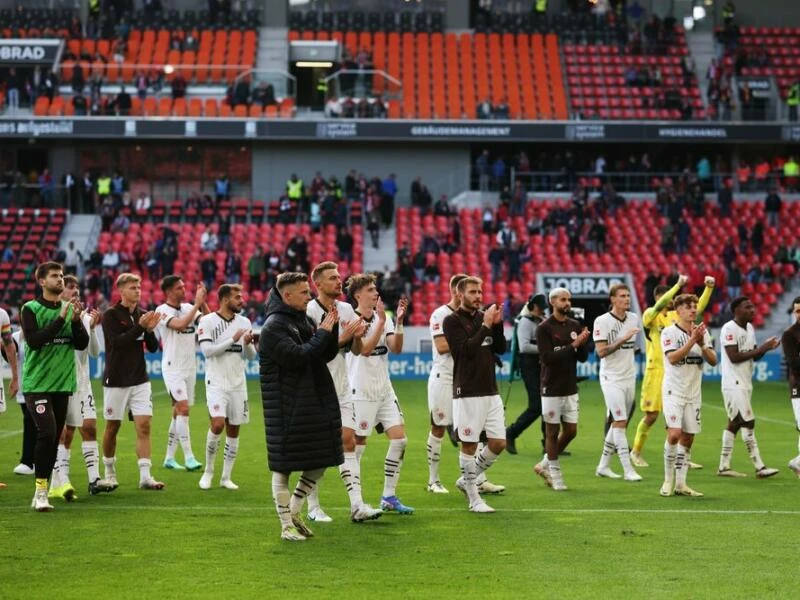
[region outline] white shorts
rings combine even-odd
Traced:
[[[363,437],[369,436],[377,423],[380,423],[385,431],[395,426],[404,425],[404,418],[396,396],[391,396],[382,401],[359,400],[359,399],[354,400],[355,422],[356,427],[355,430],[356,435]]]
[[[356,421],[354,403],[351,399],[343,400],[340,398],[339,402],[341,417],[342,427],[354,430],[356,429]]]
[[[103,387],[104,417],[107,420],[121,421],[129,410],[134,416],[152,416],[152,396],[151,385],[149,381],[138,385],[129,387]]]
[[[488,439],[505,439],[506,430],[505,425],[504,411],[501,398],[498,394],[493,396],[467,397],[453,399],[453,425],[457,430],[459,439],[464,442],[479,442],[481,432],[485,431]]]
[[[542,396],[542,412],[544,423],[559,424],[562,422],[578,424],[579,405],[579,398],[578,393],[566,396]]]
[[[695,401],[693,402],[668,396],[665,396],[663,400],[663,414],[668,428],[680,429],[687,434],[697,434],[701,432],[701,401]]]
[[[224,389],[206,386],[206,396],[209,415],[213,418],[225,417],[229,425],[240,425],[249,423],[249,410],[247,392],[247,388],[233,389]]]
[[[428,382],[427,395],[429,411],[432,423],[437,426],[445,426],[453,424],[453,401],[452,382],[440,377],[439,373],[431,373]]]
[[[630,413],[635,401],[635,381],[627,382],[604,381],[601,377],[600,383],[608,413],[614,421],[627,421]]]
[[[96,419],[96,407],[91,389],[78,389],[75,393],[70,396],[68,406],[65,425],[72,427],[81,427],[85,419]]]
[[[734,420],[739,414],[745,422],[753,420],[755,417],[752,408],[751,401],[752,391],[744,389],[722,389],[723,400],[727,415],[730,420]]]
[[[195,389],[197,376],[195,371],[175,372],[168,372],[164,371],[162,374],[165,386],[173,401],[187,401],[190,406],[195,405]]]
[[[800,398],[794,397],[796,398],[792,398],[792,406],[797,428],[800,432]]]

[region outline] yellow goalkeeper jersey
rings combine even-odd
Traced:
[[[663,354],[661,349],[660,336],[663,329],[678,321],[677,311],[672,310],[664,313],[663,310],[677,294],[680,289],[677,283],[662,296],[655,305],[646,309],[642,316],[642,323],[644,331],[646,344],[646,369],[663,370]],[[713,287],[706,287],[698,300],[697,313],[698,322],[701,318],[708,305],[713,291]]]

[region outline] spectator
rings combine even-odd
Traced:
[[[482,217],[482,232],[485,234],[490,234],[494,233],[495,229],[494,214],[490,207],[486,206],[483,210]]]
[[[730,186],[725,185],[719,190],[717,199],[719,206],[719,213],[721,217],[731,217],[731,208],[733,200],[733,194]]]
[[[74,94],[82,94],[85,86],[85,78],[81,64],[78,62],[74,64],[71,80],[71,84],[72,90]]]
[[[235,250],[231,250],[227,254],[225,262],[225,282],[237,284],[241,281],[242,266],[241,263],[241,256]]]
[[[786,102],[788,109],[788,115],[789,121],[794,122],[798,121],[798,106],[800,106],[800,80],[793,83],[790,87],[787,94]]]
[[[508,271],[507,282],[515,281],[519,282],[521,279],[521,274],[522,252],[518,243],[514,242],[511,246],[507,253]]]
[[[510,118],[510,109],[506,97],[503,97],[498,105],[495,106],[494,111],[494,118],[498,119],[507,120]]]
[[[117,95],[116,100],[116,107],[120,116],[126,116],[130,115],[132,104],[131,96],[126,90],[125,86],[121,85],[120,91]]]
[[[46,167],[39,176],[38,181],[41,196],[44,206],[50,208],[54,207],[53,203],[54,199],[55,183],[52,176]]]
[[[120,258],[119,253],[113,248],[105,254],[102,261],[102,267],[105,269],[115,270],[119,266],[120,262]]]
[[[737,232],[739,240],[739,252],[743,254],[747,253],[750,243],[750,233],[745,223],[744,222],[740,222],[737,227]]]
[[[83,254],[76,248],[73,240],[70,240],[65,250],[64,267],[64,273],[67,274],[77,275],[79,264],[83,262]]]
[[[11,67],[5,78],[6,90],[6,100],[8,108],[12,112],[16,112],[19,108],[19,101],[20,79],[14,67]]]
[[[130,227],[130,220],[123,212],[119,212],[111,224],[110,229],[111,232],[127,232]]]
[[[758,221],[754,226],[751,235],[751,242],[753,251],[757,256],[761,255],[763,249],[764,239],[764,226],[762,221]]]
[[[217,266],[212,254],[210,252],[206,252],[203,260],[201,263],[201,272],[204,284],[207,289],[215,289]]]
[[[741,294],[742,276],[740,269],[734,264],[730,264],[727,268],[727,285],[728,299],[731,300],[736,298]]]
[[[511,228],[508,222],[503,222],[496,236],[496,242],[502,249],[506,250],[511,248],[511,246],[517,242],[517,237],[515,232]]]
[[[257,246],[248,260],[247,271],[248,269],[248,291],[251,295],[254,291],[262,289],[261,286],[265,270],[265,263],[263,249],[261,246]]]
[[[375,213],[370,213],[368,216],[368,221],[367,228],[371,237],[372,247],[377,250],[379,247],[380,223]]]
[[[524,216],[525,209],[527,202],[527,193],[524,188],[520,179],[516,179],[514,190],[511,195],[509,205],[509,213],[511,217]]]
[[[388,177],[382,181],[381,187],[382,197],[380,207],[382,221],[385,227],[389,228],[392,223],[394,214],[395,198],[398,190],[396,181],[396,177],[394,173],[390,173]]]
[[[324,113],[326,117],[331,118],[337,118],[342,116],[343,107],[341,102],[338,98],[331,96],[327,101],[324,108]],[[256,98],[253,99],[256,101]]]
[[[173,100],[180,98],[184,98],[186,94],[187,84],[186,80],[180,71],[178,71],[173,78],[171,84],[171,88],[172,96]]]
[[[135,201],[134,206],[134,211],[138,218],[143,219],[149,216],[152,205],[150,196],[145,191],[141,191]]]
[[[432,196],[419,176],[412,182],[410,193],[412,206],[417,206],[419,209],[421,214],[426,216],[430,211],[433,203]]]
[[[478,105],[477,112],[477,119],[493,119],[493,108],[491,103],[487,97]]]
[[[213,252],[217,250],[219,242],[217,234],[213,232],[210,226],[207,226],[204,232],[202,233],[200,241],[201,249],[208,252]],[[214,288],[206,286],[208,290]]]
[[[286,267],[288,271],[296,271],[309,272],[308,255],[308,244],[305,238],[298,233],[290,242],[287,247],[285,253]]]
[[[174,266],[178,256],[177,253],[177,247],[175,241],[171,238],[164,242],[164,244],[160,254],[161,272],[165,274],[174,273]]]
[[[350,264],[353,260],[353,255],[354,239],[347,227],[341,227],[338,232],[336,242],[339,260]]]
[[[222,201],[230,201],[230,182],[227,174],[224,173],[219,175],[215,182],[215,201],[218,208]]]
[[[441,216],[448,217],[452,212],[450,207],[448,201],[447,195],[442,194],[435,204],[433,210],[435,216]]]
[[[140,100],[145,100],[147,96],[147,91],[149,86],[149,82],[147,77],[143,71],[139,71],[136,76],[134,81],[134,85],[137,91],[137,95]]]
[[[737,253],[732,240],[728,239],[723,249],[722,254],[722,258],[723,262],[727,268],[731,268],[735,263],[737,257]]]
[[[74,114],[77,116],[87,116],[87,102],[85,97],[81,94],[76,94],[72,99]]]
[[[765,211],[767,218],[767,222],[770,227],[777,227],[778,225],[782,202],[781,198],[775,189],[772,189],[767,195],[765,199]]]
[[[489,178],[490,174],[489,155],[488,149],[484,149],[475,162],[475,172],[478,177],[479,187],[479,191],[484,192],[489,191]]]
[[[682,219],[678,224],[677,233],[677,252],[681,255],[685,254],[688,250],[690,234],[691,234],[691,227],[686,219]]]
[[[428,282],[432,282],[438,284],[440,280],[440,272],[435,260],[429,260],[424,270],[424,281]]]
[[[494,284],[500,280],[502,273],[504,259],[505,257],[505,252],[498,242],[495,243],[489,253],[488,259],[492,268],[492,280]]]
[[[674,250],[675,241],[674,240],[674,227],[671,221],[668,220],[661,229],[661,243],[663,254],[671,254]]]
[[[493,189],[501,189],[505,179],[506,171],[506,166],[504,160],[499,155],[492,165],[493,185]]]

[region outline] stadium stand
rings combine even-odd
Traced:
[[[740,26],[734,43],[726,44],[725,66],[741,76],[775,77],[782,97],[786,97],[789,88],[800,79],[800,27],[766,27]],[[724,31],[718,28],[718,36]]]

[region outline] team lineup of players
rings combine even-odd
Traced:
[[[21,328],[12,338],[7,314],[0,310],[3,348],[15,375],[10,390],[25,407],[26,431],[35,426],[34,470],[21,463],[15,472],[35,475],[34,510],[51,511],[53,497],[73,501],[77,496],[69,477],[70,450],[75,430],[79,430],[91,495],[115,490],[119,485],[116,472],[116,438],[125,415],[135,424],[140,489],[159,490],[165,486],[151,475],[152,394],[143,352],[163,348],[162,374],[173,405],[164,468],[201,472],[200,489],[212,487],[216,458],[225,432],[221,486],[235,491],[232,473],[238,450],[239,430],[249,419],[245,367],[257,353],[251,324],[242,314],[242,286],[224,283],[218,290],[219,308],[211,313],[201,286],[190,304],[182,278],[170,274],[160,282],[166,302],[150,313],[140,309],[140,277],[125,272],[115,282],[121,299],[102,315],[81,306],[77,278],[64,276],[58,263],[44,263],[35,273],[43,294],[22,307]],[[679,293],[687,279],[682,276],[674,286],[655,289],[655,303],[639,317],[630,311],[631,291],[622,283],[610,288],[610,310],[596,319],[591,331],[572,318],[570,292],[560,287],[549,291],[550,318],[540,312],[515,333],[520,353],[535,355],[544,433],[544,458],[533,468],[555,492],[567,489],[558,459],[577,434],[579,400],[575,363],[588,359],[588,338],[593,337],[600,362],[599,376],[609,423],[596,476],[640,482],[636,469],[649,466],[642,455],[651,428],[663,412],[666,426],[662,495],[703,496],[687,485],[693,439],[701,430],[701,381],[704,362],[716,366],[718,358],[701,318],[715,284],[709,276],[702,297]],[[344,463],[338,468],[349,498],[351,519],[356,523],[379,518],[385,512],[414,513],[396,494],[407,441],[402,411],[389,376],[388,353],[402,352],[406,300],[401,300],[394,320],[386,314],[373,275],[351,275],[346,290],[356,307],[341,300],[344,286],[335,262],[322,262],[310,274],[318,296],[307,305],[307,317],[319,327],[334,308],[339,320],[339,353],[328,364],[341,410]],[[485,474],[506,447],[505,415],[495,376],[496,356],[507,351],[500,306],[493,304],[484,309],[481,280],[461,273],[451,278],[449,301],[435,310],[429,319],[434,359],[427,386],[431,428],[427,439],[428,491],[437,495],[449,493],[439,476],[443,439],[450,425],[458,433],[461,477],[455,482],[473,513],[495,512],[480,495],[501,493],[506,488],[489,482]],[[757,345],[753,327],[755,309],[751,299],[741,297],[731,303],[732,318],[720,332],[722,391],[728,422],[722,437],[719,476],[744,477],[730,467],[736,432],[740,432],[759,479],[779,472],[764,465],[754,433],[755,418],[751,401],[753,362],[782,343],[787,362],[794,415],[800,430],[800,297],[792,305],[796,321],[782,336]],[[372,431],[384,432],[390,441],[384,462],[384,485],[378,509],[364,502],[361,486],[361,459]],[[193,455],[188,416],[195,399],[197,344],[205,359],[204,379],[209,420],[203,464]],[[89,377],[88,357],[98,355],[97,325],[103,327],[106,355],[103,377],[103,416],[102,461],[105,471],[101,478],[95,403]],[[636,337],[642,330],[646,341],[646,364],[641,393],[642,417],[631,449],[625,431],[634,409]],[[320,505],[317,485],[308,495],[308,518],[319,523],[331,520]],[[284,539],[303,540],[311,530],[292,527]],[[623,476],[610,469],[614,454],[619,457]],[[800,454],[788,466],[800,477]],[[546,305],[542,296],[525,308]],[[175,459],[180,447],[184,464]]]

